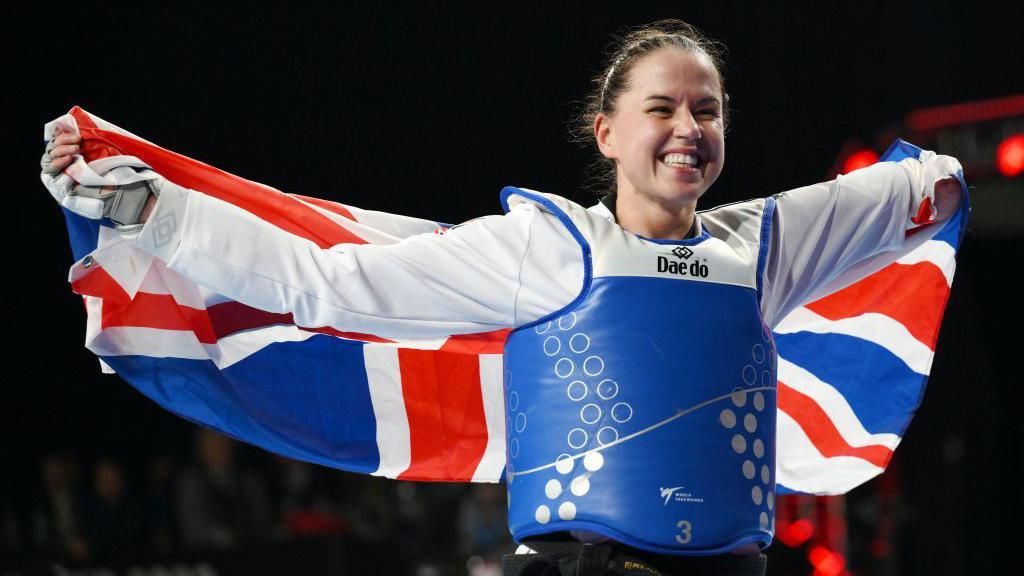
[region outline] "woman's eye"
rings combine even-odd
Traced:
[[[719,114],[717,110],[711,109],[702,110],[695,113],[695,116],[710,118],[717,118]],[[650,110],[652,112],[660,112],[672,114],[672,110],[667,107],[657,107]]]

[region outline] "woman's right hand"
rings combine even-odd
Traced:
[[[79,153],[79,143],[81,139],[79,135],[71,133],[60,133],[47,144],[46,150],[43,154],[41,160],[41,167],[43,171],[55,177],[72,163],[75,154]]]
[[[934,186],[934,190],[936,213],[935,222],[945,221],[959,210],[961,198],[961,187],[959,181],[954,177],[948,177],[936,182]]]

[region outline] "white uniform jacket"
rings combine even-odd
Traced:
[[[562,308],[579,295],[585,275],[578,244],[556,217],[531,203],[519,203],[508,214],[479,217],[440,234],[420,234],[391,245],[344,244],[325,249],[284,231],[229,203],[167,183],[145,227],[129,236],[138,247],[164,261],[168,267],[226,297],[266,311],[293,314],[297,325],[373,334],[388,338],[427,338],[518,327]],[[825,182],[778,193],[764,279],[761,313],[770,328],[854,263],[880,252],[898,249],[926,197],[934,204],[934,182],[955,174],[961,168],[956,159],[926,151],[917,159],[880,163]],[[589,209],[613,221],[614,213],[600,201]],[[698,212],[694,230],[701,226]]]

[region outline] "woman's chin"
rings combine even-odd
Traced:
[[[667,190],[663,197],[666,203],[682,205],[696,203],[706,190],[702,183],[696,184],[676,185]]]

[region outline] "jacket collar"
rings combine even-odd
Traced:
[[[614,223],[618,223],[615,214],[616,196],[616,192],[612,192],[602,197],[601,197],[598,203],[588,208],[588,210],[605,218]],[[699,236],[699,231],[703,229],[699,213],[695,213],[692,227],[684,239],[690,239]]]

